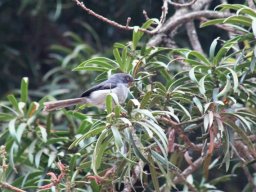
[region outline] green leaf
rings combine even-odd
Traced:
[[[97,141],[93,152],[92,161],[92,166],[91,164],[94,173],[96,174],[94,175],[98,175],[97,172],[97,168],[98,170],[101,164],[102,159],[104,152],[109,144],[110,143],[110,139],[108,138],[107,137],[109,130],[110,129],[106,129],[104,130],[103,130],[99,137]]]
[[[71,149],[76,146],[83,140],[87,138],[95,136],[99,134],[105,129],[107,128],[105,126],[101,126],[99,127],[98,127],[94,129],[93,129],[86,133],[82,136],[74,141],[69,147],[68,149]]]
[[[223,11],[231,9],[236,10],[246,7],[247,6],[245,6],[241,4],[222,4],[218,5],[215,9],[217,9],[221,8],[220,11]]]
[[[0,113],[0,121],[9,121],[13,119],[14,117],[15,119],[14,115],[6,113]]]
[[[189,76],[192,81],[197,82],[198,82],[195,76],[195,69],[199,67],[200,66],[196,66],[192,68],[189,72]]]
[[[14,95],[8,95],[7,97],[9,101],[15,109],[16,111],[20,113],[19,106],[18,107],[18,102]]]
[[[218,93],[216,97],[218,98],[224,96],[230,91],[231,87],[231,83],[228,77],[226,80],[226,84],[225,87],[221,90],[222,91]]]
[[[167,160],[158,153],[152,150],[151,151],[152,157],[157,161],[164,165],[164,166],[169,167],[170,170],[175,172],[178,173],[176,172],[180,173],[181,172],[180,169],[173,164],[169,161],[168,162],[168,158]]]
[[[21,101],[25,103],[28,101],[28,81],[29,83],[28,77],[23,77],[21,83]]]
[[[211,25],[222,24],[224,23],[222,22],[226,19],[224,18],[220,18],[222,19],[213,19],[205,22],[200,25],[200,27],[206,27]]]
[[[192,118],[190,114],[186,108],[184,106],[177,102],[173,100],[171,101],[175,103],[182,109],[182,111],[189,117],[190,121]]]
[[[224,23],[228,23],[238,25],[242,25],[247,27],[251,27],[251,25],[252,19],[251,19],[247,17],[243,16],[239,15],[241,16],[231,16],[227,18],[222,22]]]
[[[116,146],[119,151],[121,150],[121,148],[124,144],[123,145],[122,137],[117,127],[113,126],[111,126],[111,129],[114,137],[115,143]]]
[[[113,50],[113,54],[115,58],[115,59],[119,65],[120,66],[122,66],[122,59],[119,52],[118,48],[114,48]]]
[[[38,126],[42,137],[42,140],[45,144],[47,141],[47,133],[46,128],[40,125]]]
[[[142,147],[144,146],[139,146],[135,143],[135,141],[132,134],[132,132],[130,129],[129,131],[126,129],[128,131],[129,139],[130,140],[133,147],[133,150],[136,156],[143,161],[147,163],[148,163],[148,161],[145,156],[141,153],[143,153],[142,149],[143,151]],[[139,147],[141,148],[139,149],[138,147]]]
[[[247,14],[251,16],[253,17],[251,18],[255,18],[256,17],[256,13],[255,10],[252,9],[248,7],[244,7],[244,8],[239,9],[236,14],[238,15],[242,13]]]
[[[18,143],[21,143],[21,140],[23,133],[25,130],[27,126],[27,124],[26,123],[22,123],[18,126],[17,130],[16,135]]]
[[[43,154],[44,149],[42,149],[38,151],[35,156],[35,164],[36,168],[39,168],[42,154]]]
[[[204,95],[205,95],[206,92],[205,87],[205,78],[208,76],[206,75],[204,76],[200,79],[198,83],[199,87],[198,87],[201,94]]]
[[[236,123],[226,122],[222,122],[231,128],[236,132],[237,132],[237,133],[244,143],[247,144],[248,147],[252,150],[254,150],[254,148],[253,144],[250,139],[249,139],[247,135],[241,128],[236,125],[234,124]]]
[[[147,120],[145,119],[144,121],[146,122],[148,126],[146,127],[149,127],[158,137],[163,145],[163,148],[166,153],[168,149],[168,141],[166,135],[161,127],[153,121]]]
[[[27,112],[27,116],[30,117],[31,117],[36,113],[39,108],[40,104],[36,102],[32,102],[29,106],[29,108]]]
[[[121,106],[120,105],[116,105],[114,110],[115,112],[115,117],[118,118],[120,117],[121,110]]]
[[[134,109],[133,112],[136,113],[144,115],[149,118],[156,122],[158,121],[156,119],[149,110],[143,109]]]
[[[193,97],[193,101],[199,110],[202,115],[203,113],[203,108],[202,104],[198,98],[197,97]]]
[[[237,74],[235,71],[227,67],[225,69],[229,70],[231,72],[233,79],[233,89],[236,94],[239,84],[239,82]]]
[[[191,56],[196,57],[198,60],[204,62],[202,64],[210,65],[210,61],[203,55],[200,53],[196,51],[190,51],[187,56],[187,58],[190,58],[191,60]]]
[[[104,57],[95,57],[97,58],[92,58],[88,60],[83,62],[73,69],[73,71],[88,70],[94,71],[92,70],[99,71],[106,71],[115,69],[119,67],[119,64],[116,62],[108,58]]]
[[[128,65],[131,63],[127,63],[128,59],[127,51],[127,47],[125,47],[122,51],[122,58],[121,67],[120,65],[121,70],[125,72],[129,72],[127,69],[130,67]]]
[[[150,161],[149,165],[149,169],[151,174],[151,178],[155,189],[155,191],[158,191],[156,192],[160,191],[158,179],[157,177],[157,173],[155,168],[153,159],[152,158],[150,154],[148,157],[149,163]]]
[[[47,167],[50,167],[53,163],[55,160],[57,156],[58,155],[54,152],[51,152],[48,156],[48,160]]]
[[[15,127],[16,119],[17,118],[13,119],[10,121],[8,126],[10,135],[15,139],[17,140],[17,136]]]
[[[211,61],[214,57],[216,48],[218,41],[220,38],[221,37],[218,37],[214,39],[210,47],[209,56]]]
[[[133,50],[136,50],[137,45],[140,40],[142,37],[144,33],[140,31],[139,32],[139,27],[137,26],[135,26],[133,32],[132,41],[133,45],[132,43],[133,47],[132,45]],[[156,20],[152,19],[149,19],[143,24],[142,28],[146,29],[150,27],[155,21],[156,24]]]
[[[106,106],[107,112],[109,115],[112,111],[112,100],[113,100],[111,95],[107,95],[106,98]]]

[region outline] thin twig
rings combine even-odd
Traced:
[[[180,124],[175,122],[169,118],[163,116],[158,119],[163,122],[167,125],[171,126],[171,128],[175,129],[175,131],[180,138],[184,141],[186,145],[193,149],[197,151],[198,151],[202,150],[196,146],[193,142],[191,142],[187,135],[186,135],[182,129]]]
[[[185,178],[189,175],[195,171],[199,168],[200,168],[203,162],[203,158],[201,157],[199,158],[195,161],[194,160],[193,165],[188,166],[181,174],[182,177],[179,177],[177,176],[175,177],[173,182],[175,183],[173,184],[177,184],[183,181],[182,176],[184,178]]]
[[[16,192],[27,192],[23,190],[13,186],[5,182],[0,182],[0,188],[2,189],[6,189]]]
[[[113,26],[120,29],[125,30],[133,30],[136,28],[133,26],[129,26],[130,19],[127,19],[127,21],[126,25],[123,25],[119,23],[109,19],[97,13],[90,9],[86,6],[85,6],[83,2],[81,2],[78,0],[74,0],[77,4],[79,6],[87,12],[87,13],[92,15],[100,20]],[[168,12],[168,4],[167,0],[163,0],[162,10],[162,14],[161,14],[159,22],[155,28],[151,30],[149,30],[142,28],[137,29],[142,32],[144,32],[151,35],[158,33],[158,32],[162,26],[166,19],[166,16]]]
[[[187,7],[192,5],[198,0],[193,0],[187,3],[176,3],[170,0],[168,0],[168,3],[174,6],[179,8],[183,7]]]

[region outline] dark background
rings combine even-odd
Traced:
[[[2,0],[0,3],[0,98],[2,98],[19,87],[21,78],[25,76],[29,77],[30,81],[30,89],[40,91],[34,94],[39,98],[48,93],[51,88],[41,88],[52,82],[53,77],[45,78],[44,75],[53,68],[60,67],[64,70],[63,75],[67,78],[73,78],[74,74],[67,73],[67,69],[71,69],[84,59],[88,58],[94,54],[103,53],[111,56],[111,49],[114,42],[125,42],[131,40],[131,32],[117,29],[103,22],[88,14],[76,5],[74,1],[66,0],[47,1],[45,0],[24,0],[18,1]],[[86,1],[86,5],[94,11],[125,25],[127,17],[132,17],[131,25],[141,25],[145,20],[141,10],[145,9],[151,18],[155,17],[159,18],[161,11],[161,1],[149,0],[134,0],[130,1],[116,0],[96,0],[92,1]],[[73,63],[67,62],[64,67],[60,61],[56,60],[57,56],[63,58],[72,52],[75,48],[74,43],[64,34],[68,32],[78,35],[84,43],[93,51],[88,53],[85,57],[78,60],[73,60]],[[198,31],[200,39],[204,42],[203,49],[207,52],[209,45],[213,39],[219,36],[225,38],[225,34],[215,28],[208,27]],[[186,32],[181,29],[178,34],[179,46],[185,47],[189,46],[187,42]],[[69,52],[62,51],[54,49],[52,45],[57,45],[63,48],[69,48]],[[221,2],[213,0],[211,9]],[[169,16],[173,14],[174,10],[172,6],[169,6]],[[63,77],[59,82],[66,83],[71,82]],[[227,1],[230,3],[242,3],[245,1]],[[80,78],[81,83],[86,79]]]

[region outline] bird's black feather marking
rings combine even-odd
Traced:
[[[81,97],[89,97],[92,92],[99,90],[114,89],[117,85],[114,83],[109,83],[103,82],[89,89],[83,93],[82,93]]]

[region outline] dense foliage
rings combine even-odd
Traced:
[[[49,83],[37,89],[29,90],[30,78],[22,77],[20,90],[8,95],[6,100],[1,101],[0,116],[1,124],[0,145],[0,186],[5,189],[32,191],[39,189],[53,191],[152,191],[172,191],[181,190],[185,191],[236,190],[252,191],[255,187],[255,164],[256,152],[255,148],[256,104],[255,68],[256,58],[255,42],[256,32],[256,11],[242,4],[222,4],[215,9],[221,12],[229,11],[234,14],[229,17],[209,20],[202,24],[201,28],[215,25],[232,28],[233,35],[227,40],[217,38],[213,40],[207,54],[186,48],[148,47],[145,42],[146,35],[136,27],[130,41],[125,43],[114,43],[112,55],[108,57],[96,54],[95,48],[85,43],[79,35],[71,32],[65,33],[69,40],[69,47],[58,45],[52,45],[51,62],[58,62],[59,66],[52,68],[43,77]],[[54,97],[68,93],[68,97],[76,96],[77,86],[94,78],[94,83],[106,79],[109,73],[123,72],[132,74],[136,80],[125,105],[118,104],[113,93],[106,98],[106,110],[101,110],[94,107],[78,106],[74,109],[65,109],[49,113],[42,111],[44,101],[56,99]],[[155,19],[149,19],[143,24],[143,28],[154,27]],[[32,101],[37,97],[42,97],[40,101]],[[44,96],[45,91],[50,95]]]

